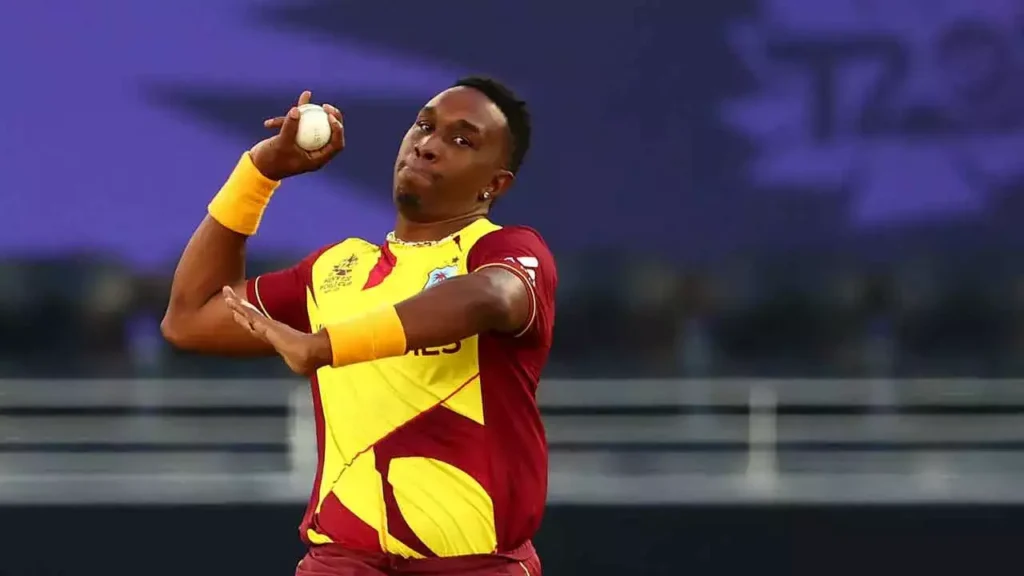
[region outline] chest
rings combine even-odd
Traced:
[[[466,255],[454,242],[443,246],[408,248],[393,253],[376,248],[342,253],[314,268],[311,281],[310,315],[314,325],[335,322],[386,305],[392,305],[409,298],[426,289],[466,272]]]
[[[332,415],[332,421],[352,423],[345,433],[359,440],[356,444],[365,445],[421,412],[443,401],[448,408],[478,422],[483,419],[479,383],[473,384],[472,377],[479,371],[477,337],[437,347],[409,350],[406,354],[337,368],[323,368],[318,372],[323,405]],[[315,330],[383,306],[395,304],[456,276],[467,273],[466,255],[456,246],[450,246],[408,249],[391,253],[372,247],[359,251],[335,254],[313,269],[308,306],[311,327]],[[364,414],[375,414],[372,425],[365,420]]]

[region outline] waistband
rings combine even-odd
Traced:
[[[386,553],[354,550],[335,544],[326,544],[310,546],[310,554],[328,562],[333,558],[355,559],[377,566],[386,566],[399,572],[406,571],[418,574],[441,574],[453,571],[467,571],[501,566],[513,562],[523,562],[536,556],[536,550],[530,540],[513,550],[496,553],[450,557],[406,558]]]

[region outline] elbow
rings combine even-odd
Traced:
[[[482,331],[496,330],[501,331],[507,331],[514,322],[516,306],[515,297],[501,282],[491,279],[483,289],[479,291],[478,310],[483,322]]]
[[[190,341],[185,322],[177,315],[168,310],[165,314],[161,322],[160,327],[161,333],[165,340],[175,348],[182,350],[186,350],[190,349]]]

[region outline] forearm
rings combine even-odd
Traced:
[[[194,232],[180,259],[173,278],[169,303],[162,324],[162,330],[166,338],[178,347],[197,351],[223,353],[264,353],[268,348],[245,334],[232,321],[230,312],[223,303],[220,293],[223,286],[230,286],[244,295],[245,279],[245,247],[248,237],[255,233],[267,204],[278,183],[262,177],[247,154],[241,159],[228,180],[209,206],[209,214]]]
[[[398,304],[395,308],[405,333],[408,351],[418,349],[448,345],[478,334],[500,329],[511,302],[505,297],[500,285],[490,274],[471,274],[448,280]]]
[[[174,273],[166,317],[172,320],[195,314],[213,298],[218,297],[223,286],[237,286],[245,280],[245,248],[247,237],[223,226],[208,215],[194,232],[181,257]]]
[[[521,280],[505,270],[495,268],[448,280],[394,306],[381,308],[361,317],[327,327],[313,338],[311,346],[320,365],[340,366],[404,354],[411,350],[449,345],[475,335],[493,331],[511,333],[522,327],[529,316],[530,305],[527,293]]]

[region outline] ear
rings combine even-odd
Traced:
[[[502,169],[496,172],[486,188],[481,193],[481,200],[488,200],[493,201],[504,195],[511,186],[514,181],[514,174],[507,170]]]

